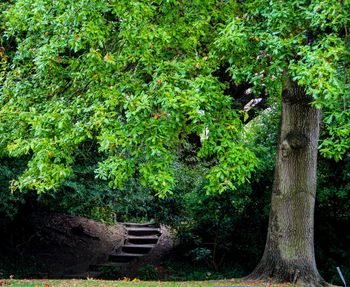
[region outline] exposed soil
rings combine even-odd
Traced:
[[[70,275],[83,273],[89,270],[89,266],[107,262],[109,254],[123,244],[127,234],[125,229],[121,224],[107,225],[97,221],[81,217],[56,213],[40,212],[31,212],[19,218],[4,230],[0,230],[0,278],[7,278],[11,277],[18,278],[64,278]],[[174,236],[170,231],[169,227],[161,225],[161,235],[157,244],[149,254],[128,265],[120,270],[123,276],[137,277],[140,270],[144,267],[150,265],[159,267],[160,263],[174,247]],[[168,277],[162,271],[157,269],[157,271],[161,277]]]
[[[125,234],[125,229],[119,224],[109,226],[96,221],[80,217],[54,213],[45,213],[41,212],[32,214],[21,220],[21,225],[14,223],[18,227],[14,230],[8,230],[6,236],[0,236],[0,255],[5,256],[2,258],[13,258],[15,262],[20,258],[34,258],[35,262],[39,262],[37,269],[39,276],[49,278],[60,278],[65,274],[82,272],[87,270],[89,265],[104,262],[113,248],[120,246],[124,240]]]

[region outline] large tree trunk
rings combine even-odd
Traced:
[[[321,117],[321,111],[310,105],[312,99],[306,95],[304,89],[293,82],[288,82],[285,86],[282,96],[282,115],[280,135],[277,149],[275,173],[267,238],[264,254],[259,264],[248,278],[253,279],[266,279],[271,278],[277,281],[297,283],[306,286],[321,286],[326,284],[319,274],[316,266],[314,250],[314,210],[316,190],[316,174],[317,150]]]

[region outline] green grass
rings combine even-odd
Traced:
[[[243,286],[273,287],[271,286],[278,287],[276,286],[282,287],[293,286],[289,284],[270,284],[265,282],[244,281],[237,279],[228,280],[206,281],[165,282],[155,281],[145,281],[135,282],[119,281],[87,280],[76,280],[71,280],[4,280],[0,281],[0,286],[23,287],[107,287],[111,286],[120,287],[126,286],[143,287],[192,287],[227,286]]]

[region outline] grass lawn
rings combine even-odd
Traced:
[[[23,287],[102,287],[106,286],[107,287],[111,286],[120,287],[126,286],[143,287],[189,287],[224,286],[248,286],[271,287],[282,287],[293,286],[289,284],[272,284],[264,282],[250,281],[244,281],[237,279],[228,280],[206,281],[194,281],[174,282],[144,281],[119,281],[87,280],[76,280],[71,280],[0,280],[0,286]]]

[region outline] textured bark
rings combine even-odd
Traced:
[[[282,97],[282,115],[280,135],[277,149],[275,174],[274,181],[267,239],[264,254],[259,264],[248,278],[253,279],[265,279],[272,278],[277,281],[297,283],[306,286],[322,286],[326,284],[318,272],[315,261],[314,246],[314,210],[316,190],[316,176],[317,148],[319,136],[319,129],[321,118],[321,112],[310,105],[311,99],[302,88],[293,82],[289,82],[285,86]]]

